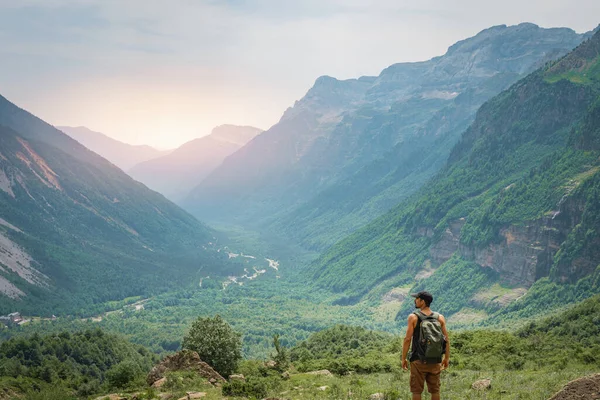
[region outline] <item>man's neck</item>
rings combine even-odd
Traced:
[[[429,306],[425,306],[425,307],[420,308],[420,311],[425,314],[428,315],[432,313],[432,312]]]

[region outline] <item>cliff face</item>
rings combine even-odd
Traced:
[[[429,252],[431,261],[436,267],[449,260],[457,252],[461,258],[475,262],[483,268],[490,268],[498,273],[503,281],[511,285],[529,287],[538,279],[549,276],[557,253],[568,236],[581,221],[585,208],[585,201],[579,196],[564,196],[555,211],[551,211],[541,218],[518,225],[509,225],[500,229],[498,240],[483,247],[468,245],[461,242],[461,230],[467,220],[463,218],[450,222],[438,241],[432,245]],[[598,258],[594,256],[580,256],[570,266],[558,270],[559,280],[575,280],[592,273],[597,266],[595,262]],[[432,229],[423,228],[418,230],[418,234],[425,236],[432,236]]]

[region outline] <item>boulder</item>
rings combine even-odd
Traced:
[[[289,380],[290,378],[290,373],[287,371],[286,371],[281,374],[281,378],[284,380]]]
[[[383,400],[385,397],[386,396],[382,393],[375,393],[371,395],[370,395],[369,399],[372,400]]]
[[[187,392],[187,397],[189,400],[198,399],[206,396],[208,394],[204,392]]]
[[[318,390],[322,391],[326,391],[329,387],[330,386],[321,386],[317,388]]]
[[[329,377],[331,377],[334,375],[328,370],[319,370],[315,371],[307,372],[307,374],[314,375],[321,375]]]
[[[118,394],[107,394],[109,395],[104,395],[96,398],[95,400],[127,400],[127,397],[124,397]]]
[[[235,380],[244,381],[245,383],[245,378],[243,374],[233,374],[235,375],[230,375],[229,378],[230,381]]]
[[[151,387],[155,388],[159,388],[163,386],[166,382],[167,379],[164,377],[162,378],[161,378],[152,383]]]
[[[477,390],[487,390],[491,389],[491,380],[489,379],[483,379],[481,380],[475,381],[472,385],[472,389]]]
[[[271,360],[270,360],[266,362],[265,363],[264,365],[268,368],[272,369],[276,368],[277,364],[275,361]]]
[[[165,358],[151,370],[147,377],[147,381],[148,385],[152,385],[157,381],[164,377],[165,373],[171,371],[193,371],[210,381],[214,380],[216,382],[225,382],[225,379],[209,365],[201,360],[197,352],[187,350],[183,350]]]

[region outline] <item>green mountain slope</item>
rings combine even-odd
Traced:
[[[493,27],[450,47],[445,55],[423,62],[395,64],[385,69],[379,76],[341,81],[330,77],[321,77],[303,98],[286,111],[280,122],[230,157],[195,189],[183,205],[201,219],[221,223],[236,224],[285,237],[310,249],[320,251],[377,217],[414,192],[443,165],[452,146],[473,120],[476,111],[481,104],[546,62],[566,53],[579,44],[584,37],[568,29],[542,29],[530,23],[509,27],[503,26]]]
[[[598,222],[600,171],[597,122],[600,91],[600,81],[596,72],[600,61],[600,33],[596,35],[561,60],[533,73],[482,106],[475,120],[452,151],[447,166],[416,194],[373,223],[334,246],[308,269],[308,279],[313,279],[320,285],[345,294],[345,301],[356,301],[377,286],[373,294],[398,286],[416,289],[427,288],[437,293],[437,308],[450,315],[472,307],[494,311],[505,306],[533,286],[531,293],[543,292],[539,286],[550,284],[576,285],[580,281],[594,276],[600,263]],[[586,286],[585,297],[600,290],[595,281]],[[404,302],[399,314],[402,318],[410,309],[410,302]]]
[[[187,284],[199,269],[217,273],[225,267],[224,257],[209,249],[213,236],[209,229],[160,195],[147,189],[107,161],[56,129],[0,97],[0,294],[0,313],[18,310],[35,316],[85,309],[98,302],[154,293]]]

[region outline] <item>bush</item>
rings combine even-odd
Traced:
[[[184,337],[182,345],[183,349],[189,349],[197,352],[202,360],[206,362],[222,375],[226,377],[235,372],[242,357],[241,351],[242,347],[241,334],[233,330],[231,326],[218,315],[213,318],[198,318],[192,325],[188,334]]]
[[[129,360],[127,360],[114,365],[111,369],[107,371],[107,378],[110,385],[118,388],[122,388],[126,386],[132,382],[142,374],[141,369],[138,364]]]
[[[268,389],[267,384],[264,379],[251,377],[247,382],[236,380],[223,384],[222,388],[222,392],[224,396],[247,397],[252,398],[252,397],[261,399],[266,397],[268,393]]]

